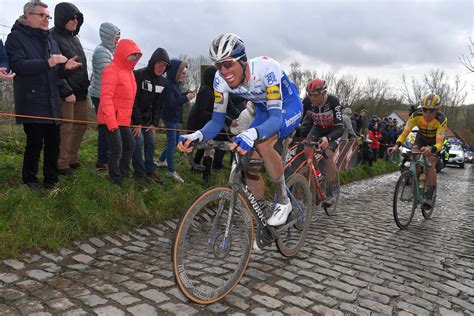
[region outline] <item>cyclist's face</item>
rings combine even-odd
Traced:
[[[436,110],[432,111],[425,109],[423,109],[423,114],[422,114],[425,121],[429,122],[433,120],[435,118],[436,114]]]
[[[225,61],[215,64],[221,76],[231,88],[236,88],[242,81],[242,76],[244,75],[243,71],[243,67],[240,65],[238,61],[234,60],[225,60]]]
[[[315,93],[309,94],[309,97],[312,105],[315,106],[319,106],[323,105],[324,99],[326,93],[324,92],[322,93]]]

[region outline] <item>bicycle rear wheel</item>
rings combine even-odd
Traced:
[[[289,216],[286,224],[276,227],[277,232],[279,237],[277,241],[278,248],[282,255],[287,256],[287,257],[296,255],[303,245],[311,223],[311,207],[312,209],[311,195],[307,181],[301,174],[294,174],[287,179],[287,186],[289,190],[289,196],[292,206],[292,210]]]
[[[417,206],[416,195],[416,187],[415,189],[416,182],[411,171],[407,170],[402,172],[397,182],[395,189],[393,200],[393,212],[395,221],[398,227],[402,229],[406,228],[410,223],[413,217],[415,210]]]
[[[173,265],[175,277],[182,292],[191,300],[200,304],[211,304],[223,298],[237,285],[245,271],[250,258],[254,233],[252,215],[249,207],[242,195],[225,186],[219,186],[207,190],[198,196],[182,216],[179,222],[173,247]],[[225,235],[231,208],[232,199],[235,195],[235,201],[231,217],[230,226],[227,237]]]
[[[336,172],[334,181],[329,181],[326,176],[322,182],[322,187],[327,194],[329,193],[328,188],[330,184],[332,187],[332,193],[331,204],[325,204],[323,201],[323,207],[327,216],[332,216],[336,215],[336,212],[338,204],[340,192],[340,179],[339,172],[336,167],[335,173]],[[329,195],[328,198],[329,200]]]

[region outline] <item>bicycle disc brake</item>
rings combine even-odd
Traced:
[[[213,247],[213,252],[216,258],[222,259],[225,258],[230,251],[232,243],[232,239],[230,233],[227,238],[225,238],[225,234],[223,231],[222,233],[218,235],[214,242]]]

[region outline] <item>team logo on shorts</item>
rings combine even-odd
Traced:
[[[267,95],[267,99],[270,100],[274,100],[281,99],[281,95],[279,86],[276,85],[274,86],[267,87],[266,91]]]
[[[222,104],[223,102],[223,94],[215,90],[214,89],[214,94],[215,98],[214,103]]]

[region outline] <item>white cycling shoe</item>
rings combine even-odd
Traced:
[[[290,201],[289,203],[285,204],[281,204],[277,203],[276,202],[273,215],[267,221],[268,225],[273,226],[277,226],[282,225],[287,222],[288,217],[292,210],[292,206]]]

